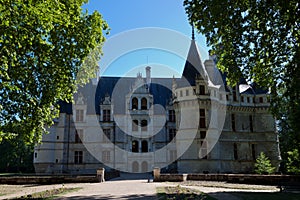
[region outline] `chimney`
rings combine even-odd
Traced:
[[[150,85],[151,81],[151,68],[152,67],[148,66],[146,68],[146,82],[148,86]]]
[[[210,80],[214,81],[215,71],[214,67],[215,69],[214,55],[211,55],[210,51],[209,54],[209,59],[204,62],[204,65],[208,75],[210,79]]]
[[[95,76],[96,77],[92,78],[92,84],[94,85],[98,85],[98,83],[100,75],[100,68],[101,67],[97,66],[97,70],[95,72]]]

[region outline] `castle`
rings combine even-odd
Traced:
[[[87,85],[79,89],[74,98],[74,104],[60,103],[60,114],[49,130],[49,134],[43,135],[42,143],[37,145],[34,152],[34,165],[37,173],[56,174],[94,174],[99,167],[104,167],[108,170],[118,170],[128,172],[149,172],[155,167],[161,167],[165,172],[196,173],[208,172],[215,173],[250,173],[254,171],[254,163],[260,152],[264,152],[270,159],[274,166],[278,166],[280,159],[279,147],[274,118],[269,112],[269,92],[260,88],[255,84],[248,84],[243,78],[235,87],[231,87],[226,84],[226,77],[217,70],[213,57],[202,63],[195,40],[192,38],[191,43],[181,78],[151,78],[151,67],[146,66],[146,78],[140,73],[135,77],[103,77],[99,79],[94,79]]]

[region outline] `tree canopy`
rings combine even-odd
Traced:
[[[71,101],[77,85],[87,82],[95,73],[98,67],[96,62],[100,57],[102,53],[101,48],[105,40],[104,34],[108,32],[108,25],[103,19],[99,12],[95,11],[94,13],[90,14],[83,10],[82,6],[88,0],[72,0],[68,1],[62,0],[48,1],[26,0],[0,0],[0,109],[0,140],[9,137],[16,135],[20,138],[29,143],[39,141],[47,125],[51,125],[53,118],[57,116],[59,107],[57,103],[60,100]],[[83,71],[84,76],[78,73]]]
[[[274,115],[280,122],[281,144],[284,144],[283,148],[285,153],[292,148],[296,148],[300,149],[300,124],[298,121],[300,117],[300,8],[300,4],[298,0],[281,1],[242,0],[233,1],[225,0],[185,0],[184,5],[190,21],[196,27],[198,31],[206,36],[208,45],[212,48],[212,53],[218,56],[218,61],[217,65],[222,71],[227,73],[227,78],[232,85],[236,84],[240,77],[243,76],[250,82],[255,82],[261,86],[266,88],[270,88],[272,93],[271,106]]]

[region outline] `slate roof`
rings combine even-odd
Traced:
[[[81,88],[79,88],[77,93],[74,98],[76,100],[79,94],[82,94],[88,106],[87,110],[87,114],[100,114],[100,109],[99,108],[100,104],[104,99],[106,95],[109,95],[112,99],[114,106],[114,114],[124,114],[126,106],[125,96],[130,93],[134,84],[138,77],[101,77],[99,80],[97,85],[93,85],[92,82]],[[207,78],[207,74],[201,60],[197,45],[194,39],[192,39],[187,58],[181,78],[175,79],[178,88],[179,87],[195,86],[195,76],[202,76],[203,80]],[[149,93],[153,95],[153,103],[165,107],[172,96],[172,84],[173,78],[151,78],[151,83],[149,86]],[[261,88],[255,83],[248,85],[245,79],[241,77],[239,85],[242,94],[265,94],[269,91]],[[223,88],[223,81],[226,92],[229,92],[228,86],[226,82],[226,73],[221,73],[221,80],[217,76],[212,78],[212,83],[216,85],[221,85]],[[61,112],[63,113],[72,114],[72,103],[59,102]],[[215,74],[220,72],[216,67],[215,69]],[[145,77],[144,82],[146,83]]]
[[[136,77],[122,77],[124,78],[116,77],[101,77],[99,80],[97,87],[91,83],[89,83],[83,87],[78,89],[78,91],[74,97],[75,102],[81,93],[87,105],[87,114],[100,114],[99,106],[103,101],[106,95],[110,96],[113,102],[114,106],[114,114],[125,114],[126,102],[126,95],[132,91],[132,87],[135,83]],[[149,86],[149,92],[153,97],[153,104],[158,104],[165,108],[169,101],[172,96],[172,78],[151,78],[151,83]],[[60,109],[62,113],[72,114],[72,104],[64,102],[60,102],[61,109]]]
[[[184,68],[181,79],[178,83],[177,85],[180,87],[191,86],[195,86],[195,80],[196,76],[202,76],[202,78],[205,78],[206,74],[205,75],[204,67],[201,60],[200,53],[199,53],[197,45],[194,39],[193,40],[192,38],[191,43]]]

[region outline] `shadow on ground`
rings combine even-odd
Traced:
[[[95,199],[99,200],[116,199],[121,199],[138,200],[153,200],[158,199],[157,196],[147,195],[137,195],[134,194],[130,195],[118,196],[117,198],[114,196],[113,195],[109,196],[109,195],[104,197],[94,196],[89,196],[88,199],[94,200]],[[87,199],[86,195],[85,197],[81,196],[73,196],[75,197],[62,198],[60,199],[76,200],[80,200]],[[57,200],[58,200],[61,198],[57,198]]]
[[[145,181],[153,179],[152,174],[150,173],[122,173],[124,172],[120,173],[120,177],[119,177],[112,179],[108,180],[108,181],[112,181],[129,180],[145,180]]]

